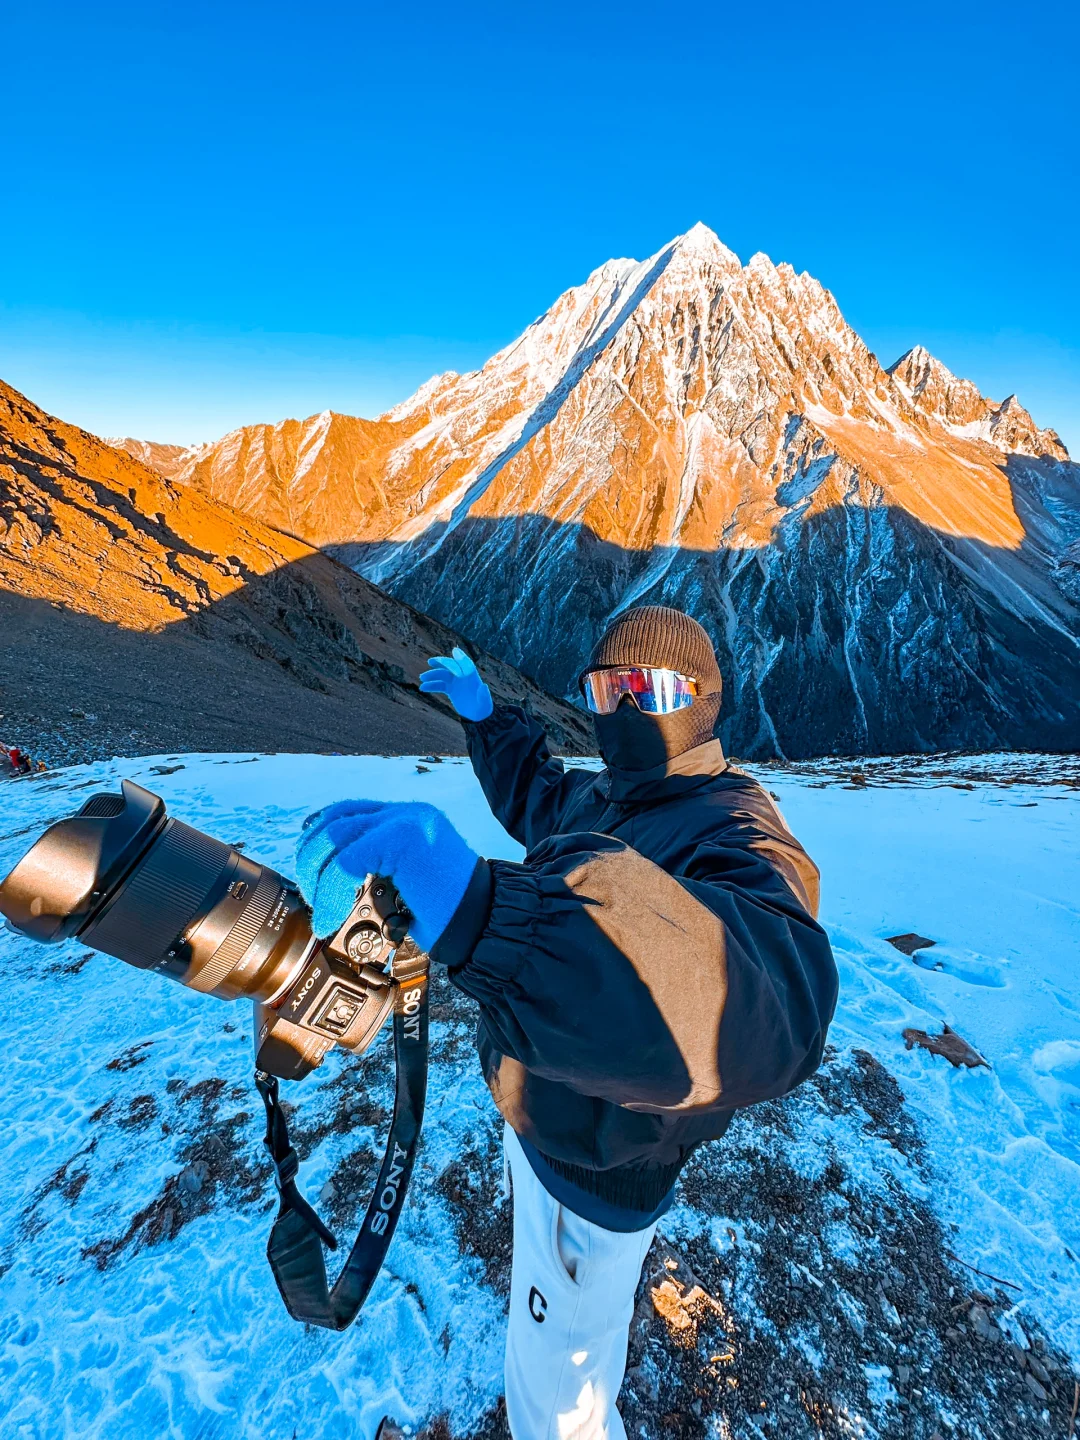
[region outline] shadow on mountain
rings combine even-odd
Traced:
[[[463,731],[443,701],[421,695],[415,683],[429,655],[447,652],[461,637],[317,553],[261,576],[248,573],[239,589],[202,607],[177,593],[173,603],[188,607],[186,616],[155,631],[131,629],[47,600],[0,588],[0,630],[5,644],[0,683],[0,738],[54,764],[175,750],[415,753],[463,753]],[[523,701],[541,717],[558,745],[578,754],[592,749],[588,719],[543,693],[508,666],[489,656],[484,666],[499,698]],[[139,595],[132,603],[133,624],[137,622]]]
[[[589,528],[532,515],[511,519],[476,519],[432,528],[410,546],[385,542],[332,547],[336,557],[531,675],[551,693],[569,695],[593,643],[615,611],[636,602],[671,603],[703,620],[714,638],[726,683],[722,735],[729,753],[748,759],[999,749],[1076,750],[1080,739],[1080,564],[1052,569],[1033,546],[1014,552],[938,533],[896,507],[842,506],[807,519],[792,511],[769,546],[698,551],[669,546],[634,552],[599,538]]]

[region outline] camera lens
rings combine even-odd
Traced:
[[[246,997],[265,1003],[273,1002],[298,972],[313,943],[308,910],[294,884],[232,848],[167,815],[159,797],[127,780],[120,793],[93,796],[76,816],[52,826],[14,868],[0,888],[0,909],[15,928],[42,940],[60,940],[76,934],[86,944],[138,968],[152,970],[189,987],[228,1000]]]

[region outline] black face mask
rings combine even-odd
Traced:
[[[650,715],[642,712],[628,695],[621,700],[614,714],[592,716],[601,755],[609,770],[625,772],[648,771],[714,738],[722,698],[718,693],[696,697],[692,705],[665,715]]]

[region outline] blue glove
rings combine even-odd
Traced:
[[[462,649],[455,647],[451,657],[441,656],[431,658],[428,663],[432,668],[420,675],[419,688],[424,693],[441,693],[446,695],[458,715],[469,721],[478,722],[490,716],[494,708],[490,691],[481,678],[475,664]]]
[[[351,800],[335,803],[307,817],[296,850],[296,872],[301,891],[313,910],[312,926],[316,936],[325,937],[339,929],[355,904],[356,893],[370,873],[390,879],[414,918],[409,931],[418,948],[429,952],[444,931],[466,891],[478,858],[441,811],[427,803]]]

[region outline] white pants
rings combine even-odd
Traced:
[[[507,1125],[503,1140],[513,1182],[513,1263],[505,1367],[506,1414],[513,1440],[625,1440],[626,1433],[615,1403],[625,1371],[629,1330],[636,1287],[656,1226],[630,1233],[615,1233],[579,1217],[552,1198],[536,1176],[513,1130]]]

